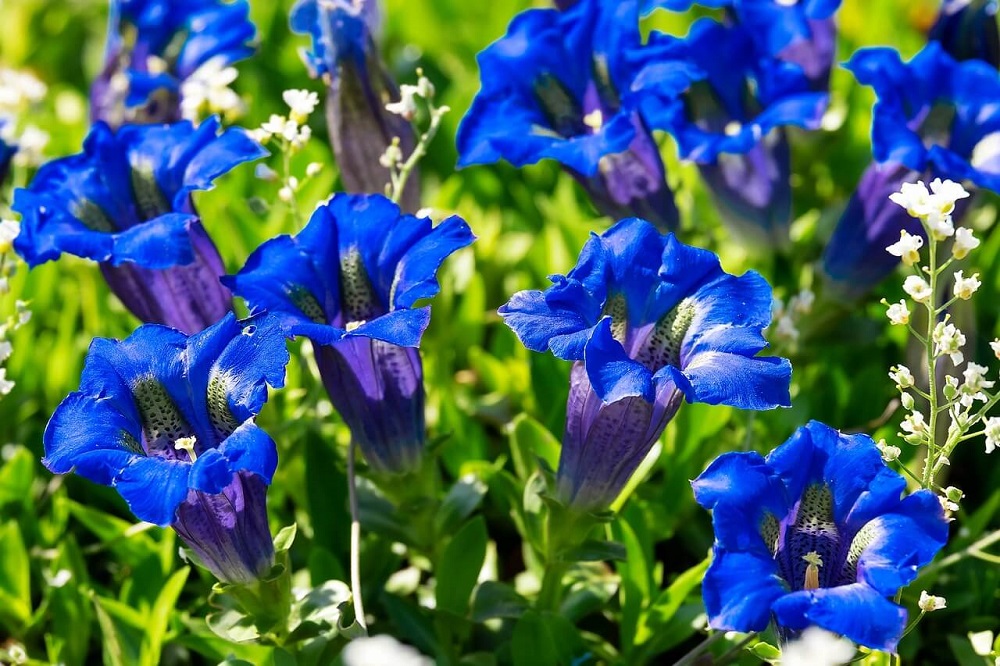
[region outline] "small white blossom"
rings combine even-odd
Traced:
[[[918,303],[928,303],[932,295],[929,284],[922,278],[912,274],[905,279],[903,286],[905,292]]]
[[[930,612],[946,608],[946,600],[944,597],[936,596],[928,594],[926,590],[922,590],[920,596],[918,606],[922,612]]]
[[[894,256],[900,257],[902,262],[907,266],[911,266],[919,262],[920,258],[919,250],[925,242],[921,236],[908,234],[905,230],[901,230],[900,235],[900,240],[886,248],[887,252]]]
[[[306,176],[311,178],[316,176],[321,172],[323,168],[323,164],[318,162],[312,162],[307,165],[306,170]]]
[[[969,632],[968,636],[974,652],[979,656],[990,656],[993,652],[993,648],[994,636],[993,632],[989,630],[978,632]]]
[[[852,641],[815,626],[810,626],[803,631],[800,637],[784,646],[781,656],[780,666],[842,666],[850,662],[855,656],[856,649]]]
[[[16,384],[13,381],[7,380],[6,375],[7,368],[0,367],[0,396],[9,394]]]
[[[898,446],[888,445],[884,439],[880,439],[877,445],[878,450],[880,451],[883,459],[887,462],[892,462],[898,459],[901,454],[901,450]]]
[[[433,661],[412,647],[401,642],[386,633],[376,636],[356,638],[348,643],[342,651],[342,659],[345,666],[382,666],[389,664],[396,666],[433,666]]]
[[[905,325],[909,323],[910,319],[910,312],[906,304],[902,299],[898,303],[894,303],[889,306],[886,313],[892,325]]]
[[[10,356],[12,352],[12,347],[11,343],[7,340],[5,340],[0,337],[0,364],[7,360]]]
[[[942,180],[936,177],[930,184],[930,188],[933,195],[933,201],[939,211],[946,214],[950,214],[954,209],[956,202],[961,199],[968,198],[970,195],[961,184],[950,180]]]
[[[792,317],[784,315],[777,319],[775,323],[774,330],[775,338],[790,342],[795,342],[800,338],[800,333]]]
[[[404,84],[400,86],[400,100],[397,102],[388,103],[385,107],[387,111],[400,116],[409,121],[413,119],[417,112],[416,97],[419,96],[419,88],[412,85]]]
[[[932,338],[935,344],[935,355],[948,354],[955,365],[960,365],[964,360],[964,355],[961,349],[966,343],[966,338],[962,331],[952,324],[943,322],[939,322],[935,327]]]
[[[969,300],[982,284],[978,278],[980,274],[976,273],[966,279],[963,275],[963,271],[957,271],[954,275],[954,295],[963,300]]]
[[[259,127],[261,131],[269,135],[283,135],[287,121],[284,117],[276,114],[271,114],[268,120]]]
[[[921,436],[927,433],[927,424],[922,413],[917,411],[913,411],[901,422],[901,429],[911,435],[917,436]]]
[[[980,245],[980,240],[974,237],[972,230],[963,227],[956,230],[954,242],[952,248],[952,254],[957,259],[961,259],[968,255],[969,253]]]
[[[294,193],[292,189],[286,186],[279,189],[278,196],[280,200],[287,203],[292,201],[294,198]]]
[[[14,163],[23,167],[37,167],[44,161],[43,152],[49,141],[50,135],[36,126],[30,124],[25,126],[20,136],[17,140],[17,152],[14,156]]]
[[[297,120],[299,124],[304,124],[309,115],[312,114],[319,102],[318,94],[312,91],[297,89],[285,90],[282,95],[283,99],[290,109],[290,118]]]
[[[815,293],[809,289],[800,289],[798,294],[792,297],[789,302],[789,309],[798,314],[809,314],[812,310],[813,305],[815,301]]]
[[[6,68],[0,68],[0,114],[9,115],[14,115],[24,111],[26,107],[42,100],[47,92],[47,86],[30,73]]]
[[[988,401],[988,396],[982,391],[993,387],[995,382],[986,380],[984,375],[988,372],[988,368],[970,361],[963,372],[965,381],[961,389],[962,395],[962,404],[966,407],[971,407],[973,400]]]
[[[906,209],[909,214],[913,217],[922,217],[928,214],[932,209],[932,202],[930,193],[922,181],[915,183],[903,183],[899,192],[891,194],[889,200]]]
[[[246,109],[241,97],[230,86],[238,77],[238,71],[233,67],[227,66],[223,57],[215,57],[204,63],[181,84],[181,116],[187,120],[198,121],[205,115],[219,114],[227,118],[235,118]]]
[[[989,417],[984,420],[984,428],[986,439],[985,452],[988,454],[992,453],[1000,443],[1000,417]]]
[[[891,367],[890,370],[889,377],[896,383],[897,389],[901,390],[913,387],[915,383],[914,377],[908,367],[903,365]]]
[[[933,210],[924,218],[930,230],[931,234],[934,239],[938,241],[942,241],[955,234],[954,224],[951,215]]]
[[[5,254],[11,251],[13,246],[13,242],[20,233],[20,222],[10,219],[0,219],[0,255]]]

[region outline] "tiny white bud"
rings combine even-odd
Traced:
[[[981,285],[978,272],[967,278],[963,277],[963,271],[957,271],[954,275],[954,295],[963,300],[969,300]]]

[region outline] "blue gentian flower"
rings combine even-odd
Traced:
[[[129,125],[114,132],[104,123],[95,124],[85,142],[83,153],[51,161],[39,170],[28,188],[16,191],[13,208],[23,215],[22,232],[15,241],[15,249],[31,267],[68,253],[98,261],[112,290],[142,322],[163,323],[192,334],[219,320],[231,307],[231,296],[217,279],[225,272],[219,253],[202,226],[191,201],[191,192],[210,189],[215,179],[239,164],[268,154],[241,129],[229,129],[218,135],[219,121],[213,117],[196,128],[189,121],[170,125]]]
[[[328,86],[326,109],[331,141],[346,191],[358,193],[382,192],[390,179],[389,171],[378,161],[395,137],[399,137],[401,150],[408,154],[416,143],[410,121],[386,109],[386,102],[398,100],[400,96],[397,86],[381,59],[376,41],[381,19],[377,0],[299,0],[291,10],[290,23],[292,31],[312,36],[312,50],[302,52],[311,76],[323,79]],[[415,211],[420,205],[418,173],[414,172],[407,183],[402,200],[404,208]]]
[[[715,539],[713,560],[703,581],[703,594],[710,625],[715,629],[760,632],[774,619],[785,638],[813,624],[842,635],[874,650],[894,651],[906,625],[906,610],[887,599],[915,578],[919,568],[929,563],[947,540],[948,528],[937,496],[923,489],[901,499],[907,483],[899,474],[886,467],[872,439],[865,435],[846,435],[813,420],[765,458],[755,452],[723,453],[692,483],[696,499],[704,507],[712,510]]]
[[[710,8],[720,8],[732,6],[734,0],[643,0],[643,9],[644,13],[648,13],[657,8],[663,8],[671,11],[680,12],[688,11],[692,6],[697,5]]]
[[[164,526],[171,525],[220,581],[246,584],[267,573],[273,564],[273,549],[266,516],[266,490],[277,465],[275,442],[253,422],[267,399],[267,386],[281,387],[288,358],[282,329],[276,320],[261,317],[238,323],[232,314],[191,338],[174,329],[156,325],[144,325],[123,341],[95,338],[86,359],[79,391],[70,394],[54,412],[44,434],[45,466],[56,474],[75,472],[94,482],[115,487],[138,519]]]
[[[657,147],[639,111],[640,98],[632,89],[643,56],[637,1],[607,2],[600,0],[584,0],[565,11],[538,9],[526,10],[513,19],[506,35],[478,54],[482,86],[458,129],[459,166],[496,162],[503,159],[518,167],[548,158],[556,160],[585,187],[598,210],[612,217],[642,214],[664,230],[676,227],[678,214]],[[663,115],[679,109],[675,98],[697,73],[685,62],[678,60],[648,84],[666,103]]]
[[[828,88],[830,72],[836,49],[836,26],[833,18],[842,0],[801,0],[794,2],[775,0],[740,0],[736,5],[735,12],[740,23],[750,31],[764,52],[773,54],[780,60],[800,66],[805,73],[813,90],[824,91]]]
[[[885,253],[885,248],[899,239],[900,228],[922,236],[923,230],[904,210],[889,201],[888,196],[899,189],[900,183],[937,178],[971,182],[1000,193],[1000,146],[995,139],[1000,127],[1000,79],[995,68],[977,59],[958,63],[937,42],[931,42],[907,64],[893,48],[871,48],[858,50],[847,65],[861,83],[873,86],[878,97],[873,116],[872,141],[875,161],[883,166],[869,167],[827,247],[823,258],[824,270],[838,289],[849,295],[859,295],[890,274],[899,261]],[[956,223],[960,222],[964,206],[952,213]]]
[[[937,19],[929,34],[929,39],[941,43],[944,50],[957,60],[979,59],[988,63],[995,68],[1000,67],[1000,33],[998,33],[997,20],[998,5],[997,0],[944,0]]]
[[[436,295],[439,287],[434,274],[447,256],[475,240],[466,222],[453,216],[434,227],[429,219],[400,214],[400,208],[384,196],[339,194],[315,211],[308,225],[295,237],[281,236],[266,242],[253,253],[240,273],[224,280],[254,311],[265,310],[282,319],[289,334],[309,337],[314,344],[318,366],[331,401],[340,413],[369,464],[379,472],[402,473],[414,470],[419,464],[425,438],[422,364],[417,347],[430,318],[430,306],[414,307],[418,300]]]
[[[249,18],[248,0],[229,2],[221,0],[111,0],[104,71],[91,88],[91,113],[93,121],[104,121],[115,127],[126,122],[174,122],[181,119],[180,104],[181,84],[208,62],[223,68],[248,57],[254,53],[253,40],[257,31]]]
[[[772,292],[766,281],[753,271],[737,278],[724,272],[715,253],[682,244],[671,233],[663,237],[649,222],[635,218],[620,221],[601,236],[593,235],[584,247],[576,267],[565,276],[552,276],[553,286],[545,291],[525,291],[517,293],[498,311],[526,347],[534,351],[551,350],[557,357],[573,361],[565,431],[557,478],[559,500],[579,510],[599,510],[609,507],[684,400],[757,410],[789,405],[790,364],[786,359],[755,356],[768,345],[761,332],[770,323]]]
[[[644,96],[643,113],[652,127],[669,131],[676,137],[682,157],[697,162],[728,223],[746,240],[763,245],[787,245],[791,211],[791,198],[788,145],[782,127],[789,125],[813,129],[818,128],[828,100],[827,94],[813,91],[803,69],[760,50],[749,30],[740,25],[724,25],[707,18],[696,21],[686,39],[679,42],[658,32],[651,35],[645,67],[633,85]],[[671,100],[656,93],[656,81],[677,61],[687,62],[704,74],[704,79],[693,82],[682,96],[684,111],[678,114],[671,106]]]

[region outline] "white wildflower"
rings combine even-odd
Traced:
[[[894,303],[889,306],[886,313],[892,325],[905,325],[909,323],[910,317],[910,312],[905,301],[901,300],[897,303]]]
[[[963,275],[963,271],[957,271],[954,275],[954,295],[963,300],[969,300],[972,296],[981,286],[981,282],[978,278],[980,274],[976,273],[966,279]]]
[[[389,112],[400,116],[409,121],[413,119],[417,112],[416,97],[419,96],[419,87],[411,85],[404,84],[400,86],[400,101],[386,104],[385,108]]]
[[[911,266],[920,261],[920,249],[924,243],[923,237],[916,235],[912,235],[901,229],[900,236],[900,240],[886,248],[887,252],[894,256],[900,257],[902,262],[907,266]]]
[[[433,666],[433,661],[412,647],[401,642],[386,633],[375,636],[358,638],[351,641],[345,646],[342,652],[342,659],[345,666],[383,666],[388,663],[397,666]]]
[[[9,394],[16,384],[13,381],[7,380],[6,375],[7,368],[0,367],[0,396]]]
[[[913,217],[922,217],[928,214],[932,209],[932,202],[930,193],[922,181],[915,183],[903,183],[899,192],[894,193],[889,196],[889,200],[906,209],[909,214]]]
[[[205,115],[219,114],[227,118],[235,118],[246,109],[241,97],[230,86],[238,77],[238,71],[233,67],[227,66],[223,57],[215,57],[206,62],[181,83],[181,112],[184,119],[198,121]]]
[[[10,342],[0,337],[0,364],[7,360],[10,356],[12,352],[12,346]]]
[[[954,209],[956,202],[961,199],[967,198],[971,195],[961,184],[950,180],[942,180],[936,177],[930,184],[930,189],[933,194],[932,200],[940,212],[946,214],[950,214]]]
[[[784,646],[781,656],[780,666],[842,666],[850,662],[855,656],[856,648],[851,641],[826,630],[815,626],[810,626],[803,631],[800,637]]]
[[[883,459],[887,462],[892,462],[898,459],[901,454],[901,450],[898,446],[888,445],[884,439],[880,439],[877,445],[877,447],[881,454]]]
[[[986,439],[985,453],[991,454],[1000,444],[1000,417],[989,417],[984,420],[984,428]]]
[[[970,361],[967,365],[963,373],[965,381],[961,388],[963,406],[967,407],[971,407],[973,400],[979,400],[986,403],[988,396],[982,391],[994,387],[995,381],[987,381],[985,378],[988,368]]]
[[[307,165],[306,170],[306,176],[310,178],[314,177],[320,173],[323,168],[323,164],[319,162],[312,162]]]
[[[20,222],[10,219],[0,219],[0,255],[5,254],[11,251],[13,246],[13,242],[20,233]]]
[[[980,240],[975,237],[972,230],[963,227],[956,230],[954,242],[952,248],[952,254],[957,259],[961,259],[968,255],[969,253],[980,245]]]
[[[926,590],[922,590],[920,596],[918,606],[922,612],[930,612],[946,608],[946,600],[944,597],[936,596],[928,594]]]
[[[913,387],[915,384],[915,380],[909,368],[903,365],[899,365],[891,367],[890,370],[889,377],[896,383],[897,389],[901,390]]]
[[[316,92],[299,89],[284,90],[282,95],[283,99],[290,109],[290,117],[303,125],[313,112],[319,103],[319,99]]]
[[[815,292],[805,288],[800,290],[798,294],[792,297],[789,302],[789,309],[800,315],[809,314],[812,310],[813,305],[815,301]]]
[[[952,324],[943,322],[939,322],[935,327],[932,338],[935,344],[935,355],[948,354],[955,365],[960,365],[964,360],[964,355],[961,349],[966,343],[966,338],[962,331]]]
[[[985,657],[991,655],[993,651],[994,633],[989,630],[978,632],[969,632],[968,636],[974,652],[978,655]]]
[[[909,414],[902,422],[900,426],[902,430],[910,435],[919,437],[926,434],[928,427],[926,422],[922,413],[918,411],[914,411]]]
[[[25,126],[17,140],[17,152],[14,156],[14,163],[23,167],[37,167],[44,161],[43,152],[48,143],[50,135],[36,126],[30,124]]]
[[[905,292],[918,303],[925,303],[929,302],[932,295],[929,284],[922,278],[912,274],[905,279],[903,286]]]
[[[930,233],[935,240],[942,241],[955,234],[954,224],[951,215],[942,213],[936,210],[932,210],[924,219],[930,229]]]
[[[291,202],[294,198],[294,193],[292,189],[286,186],[283,187],[278,190],[278,196],[280,200],[287,203]]]

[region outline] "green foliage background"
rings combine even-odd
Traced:
[[[454,171],[456,126],[479,85],[475,54],[504,32],[510,17],[531,4],[522,0],[388,0],[383,41],[385,58],[400,81],[411,81],[421,65],[452,110],[422,167],[425,205],[464,216],[480,240],[446,263],[424,345],[430,435],[438,438],[445,487],[464,479],[456,493],[483,500],[474,518],[461,500],[432,526],[409,523],[372,490],[365,505],[364,581],[375,631],[392,633],[445,663],[566,663],[584,653],[622,663],[669,663],[696,642],[691,624],[701,612],[698,585],[712,538],[708,515],[694,504],[687,482],[721,451],[746,447],[769,451],[809,418],[895,440],[897,417],[883,412],[895,395],[886,370],[907,356],[904,337],[888,327],[876,298],[850,308],[829,299],[816,304],[816,329],[794,356],[793,409],[750,415],[722,407],[686,405],[664,435],[662,452],[610,531],[628,552],[626,561],[584,567],[560,617],[528,611],[514,589],[531,589],[530,509],[520,507],[538,455],[554,465],[565,409],[568,363],[524,350],[494,312],[517,289],[544,287],[547,274],[567,271],[590,231],[607,228],[575,184],[551,163],[519,170],[501,165]],[[280,652],[217,639],[204,626],[210,577],[182,564],[172,532],[136,525],[115,492],[74,477],[55,478],[38,464],[44,425],[59,401],[75,388],[92,337],[125,337],[138,324],[110,294],[93,264],[68,257],[16,276],[10,298],[0,302],[0,316],[12,310],[15,297],[31,301],[34,319],[16,333],[8,372],[18,385],[0,406],[0,648],[8,638],[23,643],[37,663],[93,664],[217,663],[231,654],[254,663],[283,663]],[[788,256],[753,256],[728,237],[693,167],[679,164],[669,138],[662,141],[684,222],[683,241],[718,250],[729,273],[759,269],[785,298],[804,286],[820,286],[810,270],[869,157],[871,92],[856,85],[845,70],[834,71],[831,131],[794,135],[795,248]],[[273,528],[298,522],[300,535],[290,552],[299,584],[346,578],[348,533],[344,455],[347,437],[315,377],[306,347],[294,342],[287,388],[275,394],[258,421],[279,442],[280,466],[269,496]],[[101,65],[107,8],[100,0],[4,0],[0,6],[0,62],[32,71],[50,86],[50,98],[33,122],[52,133],[49,156],[77,153],[86,132],[86,89]],[[922,587],[948,597],[948,609],[929,616],[900,649],[919,663],[981,663],[967,649],[966,631],[999,628],[997,566],[968,558],[909,587],[902,600],[912,610]],[[276,185],[254,179],[252,167],[242,167],[196,198],[199,211],[232,272],[261,241],[301,226],[277,200]],[[287,31],[288,0],[251,0],[260,39],[259,56],[240,64],[238,88],[249,104],[248,128],[283,110],[281,91],[291,88],[321,89],[306,73],[295,51],[308,41]],[[938,6],[934,0],[846,0],[840,12],[840,61],[860,46],[888,44],[908,57],[920,49]],[[947,552],[957,552],[998,523],[1000,471],[974,441],[952,460],[952,482],[967,492]],[[974,258],[985,282],[972,311],[958,313],[980,360],[988,358],[1000,311],[1000,234],[992,233],[995,200],[982,199],[973,219],[986,240]],[[321,113],[312,122],[316,139],[295,161],[300,172],[312,160],[329,165],[301,197],[306,210],[338,187]],[[683,32],[690,18],[658,12],[648,26]],[[483,560],[494,562],[494,582],[473,588]],[[405,585],[393,572],[415,565],[419,583]],[[391,543],[415,540],[426,546],[401,556]],[[898,301],[898,280],[890,280],[878,294]],[[251,196],[273,203],[263,215],[247,202]],[[417,602],[428,595],[438,602],[433,612]]]

